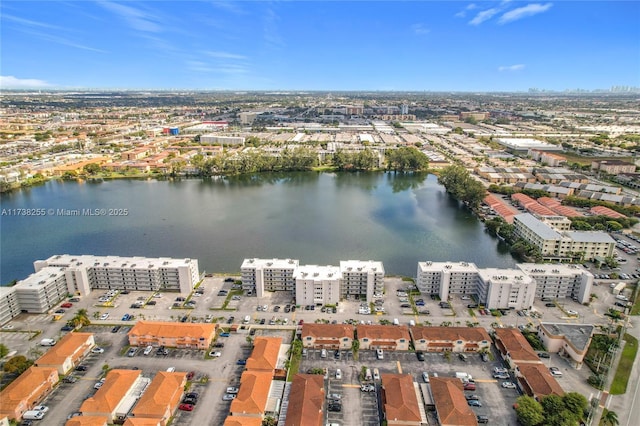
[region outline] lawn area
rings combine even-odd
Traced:
[[[624,339],[626,343],[624,346],[619,364],[610,389],[610,393],[613,395],[625,394],[630,372],[638,350],[638,339],[625,332]]]
[[[600,157],[584,156],[578,155],[574,153],[563,152],[562,155],[567,158],[568,163],[578,163],[582,165],[591,165],[592,161],[613,160],[631,161],[634,159],[631,157]]]

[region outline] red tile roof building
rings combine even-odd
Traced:
[[[50,393],[54,386],[59,380],[58,374],[56,368],[38,367],[32,366],[26,370],[17,378],[4,389],[0,393],[0,417],[6,416],[10,419],[20,420],[24,412],[29,410],[42,401],[45,396]]]
[[[184,387],[187,381],[185,372],[164,372],[158,372],[151,382],[131,413],[132,417],[149,418],[156,419],[163,426],[167,423],[177,408],[184,392]]]
[[[347,324],[309,324],[305,323],[302,327],[301,336],[302,342],[304,347],[320,349],[338,349],[347,350],[352,348],[353,340],[355,336],[355,329],[353,325]]]
[[[59,340],[57,344],[51,348],[34,363],[35,366],[44,367],[56,368],[59,375],[64,375],[75,367],[89,352],[95,344],[94,335],[91,333],[85,333],[73,332],[67,334]]]
[[[253,349],[251,355],[247,360],[246,366],[246,370],[257,371],[267,371],[273,373],[277,366],[279,353],[281,346],[282,338],[278,337],[256,337],[253,343]]]
[[[411,425],[420,426],[422,423],[422,417],[418,399],[412,375],[408,374],[382,374],[381,377],[382,386],[381,391],[381,403],[383,406],[384,416],[388,425]]]
[[[540,363],[538,364],[519,364],[516,369],[516,374],[524,392],[528,395],[537,399],[552,394],[560,396],[564,395],[564,391],[556,379],[551,374],[548,368],[544,364]]]
[[[304,374],[296,374],[293,379],[290,392],[289,403],[285,422],[285,426],[322,426],[324,417],[323,409],[325,397],[324,384],[324,378],[322,375]]]
[[[184,348],[194,348],[205,349],[209,347],[214,340],[217,324],[199,323],[165,322],[155,321],[138,321],[128,333],[130,346],[146,346],[148,345]]]
[[[410,337],[408,327],[403,325],[398,326],[394,325],[359,325],[357,328],[357,335],[359,342],[359,348],[364,350],[371,349],[402,350],[409,350]]]
[[[526,339],[518,329],[514,328],[497,328],[495,331],[495,343],[497,348],[511,367],[514,368],[516,364],[529,363],[539,363],[540,359]]]
[[[475,414],[468,404],[464,394],[462,382],[456,378],[432,377],[430,380],[431,389],[440,425],[445,426],[477,426],[477,418]]]
[[[477,352],[483,349],[489,349],[491,345],[491,338],[485,329],[480,327],[428,327],[417,326],[409,328],[415,349],[430,352],[450,351],[457,352]]]

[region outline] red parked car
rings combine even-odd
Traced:
[[[192,372],[188,372],[186,376],[187,380],[189,380],[193,379],[193,378],[195,374],[195,372],[191,371]]]
[[[183,403],[179,405],[179,410],[187,411],[191,411],[194,409],[194,405],[185,403]]]
[[[61,304],[61,308],[70,308],[74,305],[73,304],[69,302],[64,302],[66,303]]]

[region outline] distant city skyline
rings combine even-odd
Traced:
[[[517,92],[537,88],[556,92],[570,89],[597,90],[640,85],[640,1],[497,1],[493,2],[437,1],[268,2],[256,1],[219,2],[191,1],[97,1],[5,1],[0,4],[0,89],[90,89],[346,91],[400,91]]]

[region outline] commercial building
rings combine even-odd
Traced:
[[[108,372],[104,384],[93,396],[86,399],[81,406],[79,411],[84,415],[91,416],[104,416],[108,418],[110,423],[119,419],[123,420],[137,399],[136,392],[142,383],[141,370],[135,370],[115,369]]]
[[[535,149],[547,151],[562,151],[563,147],[560,145],[555,145],[535,139],[527,138],[495,138],[494,140],[501,145],[505,147],[508,151],[515,152],[527,152],[532,149]]]
[[[130,414],[135,418],[141,418],[152,419],[162,426],[165,426],[177,408],[184,393],[187,373],[183,372],[167,372],[163,371],[157,373]]]
[[[446,351],[457,352],[478,352],[490,349],[491,343],[491,338],[485,329],[481,327],[431,327],[415,326],[410,328],[410,332],[415,349],[427,352],[442,352]]]
[[[304,323],[301,332],[301,338],[303,346],[308,348],[323,349],[336,349],[347,350],[352,348],[353,341],[355,334],[353,325],[347,324],[326,324]]]
[[[265,291],[290,291],[296,298],[296,304],[333,304],[342,299],[365,299],[372,302],[374,293],[382,293],[384,286],[384,268],[382,262],[369,260],[365,261],[355,260],[341,261],[339,267],[333,266],[299,265],[299,260],[289,259],[261,259],[253,258],[244,260],[241,268],[243,289],[250,295],[263,297]]]
[[[419,426],[427,423],[426,414],[418,399],[418,388],[413,380],[413,376],[409,374],[381,374],[381,391],[380,400],[383,408],[384,416],[387,425],[396,425]]]
[[[407,326],[381,325],[359,325],[357,329],[357,335],[359,342],[359,348],[364,350],[373,349],[393,350],[404,351],[408,350],[411,337]]]
[[[295,374],[291,387],[288,408],[285,421],[284,426],[323,426],[324,413],[323,410],[325,398],[324,379],[322,375],[306,374]]]
[[[52,347],[43,355],[35,361],[34,366],[41,367],[55,368],[59,375],[65,375],[81,362],[81,361],[95,345],[94,335],[91,333],[85,333],[74,332],[68,333],[59,340],[56,345]]]
[[[50,393],[59,379],[58,371],[54,368],[32,366],[23,372],[23,373],[0,392],[0,417],[6,416],[10,419],[21,420],[23,413],[31,409],[42,401],[44,397]]]
[[[537,328],[537,334],[545,348],[550,352],[557,353],[570,363],[575,369],[581,369],[595,329],[594,325],[584,324],[552,323],[541,322]]]
[[[147,346],[149,345],[182,348],[190,348],[205,349],[209,347],[215,337],[216,329],[217,325],[209,323],[193,323],[171,322],[149,321],[138,321],[128,333],[129,343],[132,346]]]

